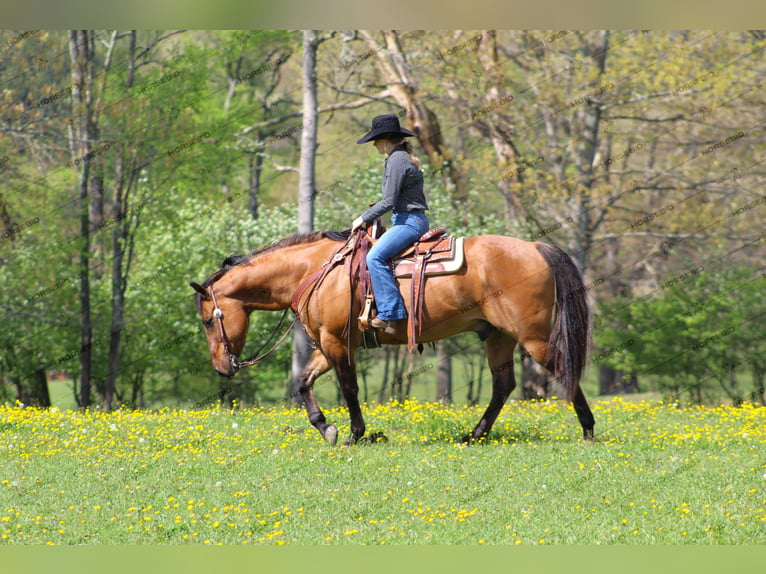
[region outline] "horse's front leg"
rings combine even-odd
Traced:
[[[366,429],[358,398],[358,388],[354,354],[353,350],[349,350],[345,343],[336,339],[326,345],[322,348],[336,372],[341,389],[349,411],[351,430],[351,435],[344,445],[354,445],[364,434]]]
[[[330,370],[331,366],[322,352],[316,349],[310,357],[309,360],[299,376],[300,385],[299,392],[305,404],[309,419],[311,423],[320,433],[327,442],[332,445],[336,444],[338,431],[335,425],[328,424],[319,406],[314,394],[313,387],[317,378]]]

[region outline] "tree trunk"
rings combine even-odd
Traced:
[[[381,386],[378,393],[378,403],[381,404],[385,401],[385,395],[388,382],[389,373],[390,369],[391,357],[393,351],[393,347],[387,346],[383,348],[385,357],[384,362],[384,367]]]
[[[451,356],[447,350],[448,343],[445,341],[440,341],[436,344],[437,362],[436,382],[437,392],[436,400],[441,403],[447,405],[452,404],[452,371]]]
[[[503,198],[505,211],[504,216],[509,226],[519,217],[524,215],[519,195],[523,181],[523,167],[510,130],[504,121],[488,121],[477,119],[473,122],[491,141],[503,177],[497,184]],[[490,85],[485,94],[485,103],[490,106],[511,97],[507,88],[508,82],[499,62],[495,30],[483,30],[478,45],[477,55],[484,71],[484,76]]]
[[[30,404],[40,407],[50,407],[51,404],[47,379],[47,374],[44,368],[38,368],[33,375],[29,397]]]
[[[130,167],[136,165],[135,155],[137,151],[128,151],[120,144],[120,152],[117,159],[116,178],[111,216],[115,223],[113,224],[111,249],[112,255],[112,283],[110,338],[107,372],[105,383],[103,407],[107,413],[111,410],[116,388],[116,381],[119,370],[121,336],[124,327],[125,299],[128,273],[132,252],[130,232],[129,200],[130,192],[139,176],[139,171]],[[130,33],[129,70],[134,70],[136,55],[136,30]],[[103,70],[104,78],[108,75],[115,38],[113,37],[109,56]],[[124,92],[127,97],[133,83],[133,73],[129,73],[124,86]]]
[[[70,31],[70,40],[71,74],[74,86],[73,95],[73,122],[70,127],[70,147],[74,167],[80,166],[79,188],[81,245],[79,254],[81,331],[80,339],[81,347],[79,356],[80,370],[80,407],[87,408],[91,405],[90,387],[92,363],[92,326],[90,310],[90,268],[91,232],[89,190],[90,163],[82,158],[89,158],[95,129],[92,113],[91,73],[92,69],[91,34],[88,30]]]
[[[464,191],[461,185],[460,174],[447,149],[437,116],[425,103],[418,93],[418,86],[406,60],[406,56],[400,44],[398,33],[392,30],[383,31],[386,43],[385,49],[381,47],[368,30],[359,30],[360,35],[373,52],[384,82],[398,105],[405,109],[408,126],[416,135],[421,146],[427,155],[431,166],[448,176],[449,181],[455,186],[454,196],[455,200],[464,200]]]
[[[596,155],[600,142],[600,127],[602,111],[600,102],[587,99],[584,105],[578,108],[577,124],[580,128],[580,137],[575,147],[575,154],[574,158],[577,172],[583,176],[582,182],[574,192],[571,213],[575,228],[575,245],[570,246],[570,253],[580,271],[584,276],[588,268],[588,256],[593,243],[593,234],[591,201],[592,191],[595,180]],[[585,47],[587,55],[592,58],[599,74],[593,76],[593,87],[600,86],[606,69],[606,59],[609,43],[609,30],[601,30],[597,41]]]
[[[303,121],[299,175],[298,228],[298,233],[308,233],[313,231],[314,221],[315,162],[317,127],[316,53],[319,41],[315,30],[304,30],[303,35]],[[308,338],[303,329],[298,327],[294,333],[290,397],[296,403],[302,403],[300,389],[300,374],[308,361],[311,351]]]
[[[117,178],[112,216],[118,222],[114,226],[112,237],[112,287],[111,310],[110,341],[108,355],[108,365],[105,383],[103,406],[105,412],[111,411],[119,365],[119,355],[121,336],[124,324],[124,309],[125,289],[124,264],[127,217],[123,194],[124,158],[121,157],[118,163]],[[121,212],[126,219],[120,218]]]
[[[257,220],[259,215],[259,204],[260,184],[263,167],[263,156],[258,153],[251,153],[249,157],[249,178],[248,201],[248,209],[253,219]],[[257,135],[257,139],[261,140],[264,136],[260,131]]]
[[[757,401],[766,407],[766,389],[764,383],[764,376],[766,373],[758,361],[754,360],[752,364],[753,383],[754,389],[750,399],[755,403]]]

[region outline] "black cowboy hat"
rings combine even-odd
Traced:
[[[356,143],[360,144],[379,139],[400,136],[398,137],[416,136],[416,134],[408,130],[401,128],[397,116],[393,114],[377,115],[372,121],[372,129]]]

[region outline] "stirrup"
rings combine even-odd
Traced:
[[[369,321],[369,326],[376,329],[386,329],[390,328],[389,322],[383,320],[376,316]]]
[[[367,295],[365,299],[364,305],[361,313],[358,318],[360,330],[365,331],[370,328],[370,317],[371,309],[374,298],[372,295]]]

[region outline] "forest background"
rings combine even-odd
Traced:
[[[691,403],[764,401],[763,288],[766,280],[763,177],[764,33],[756,32],[672,31],[249,31],[17,30],[0,32],[0,315],[0,400],[42,405],[118,407],[201,406],[221,400],[243,404],[291,401],[293,358],[289,344],[256,369],[225,382],[212,369],[188,282],[202,280],[233,252],[245,253],[299,230],[299,213],[317,230],[344,229],[379,194],[381,159],[372,149],[354,144],[378,113],[398,113],[403,125],[419,133],[415,147],[423,163],[432,224],[459,234],[499,233],[554,243],[568,251],[583,272],[594,315],[594,343],[585,394],[649,392]],[[472,403],[485,400],[490,382],[481,342],[467,334],[414,355],[396,347],[366,351],[359,357],[363,401],[408,397]],[[522,399],[556,395],[556,384],[526,361],[518,367]],[[316,178],[308,194],[299,195],[301,141],[314,131]],[[250,345],[269,337],[279,315],[257,314],[251,326]],[[307,71],[316,78],[317,119],[306,121],[303,101]],[[325,400],[338,399],[332,375],[316,382]],[[317,56],[308,70],[307,51]]]

